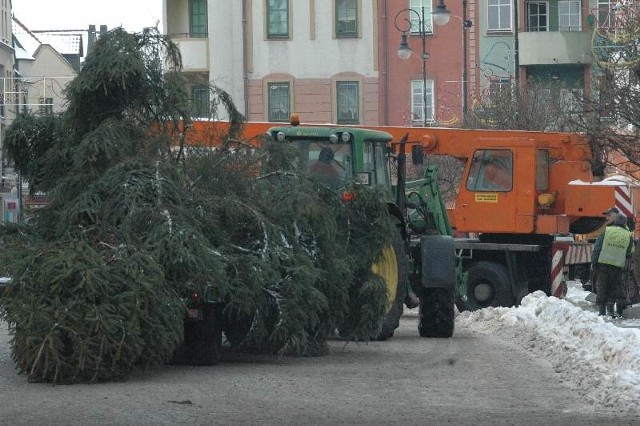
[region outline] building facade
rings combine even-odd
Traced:
[[[236,2],[221,0],[164,0],[164,29],[179,46],[183,56],[184,72],[190,77],[192,97],[208,102],[206,84],[212,83],[228,92],[239,110],[251,121],[287,122],[292,111],[298,113],[303,122],[379,125],[378,95],[379,91],[377,7],[375,1],[367,0],[330,1],[322,0],[295,1],[289,0],[244,0]]]
[[[9,101],[8,96],[13,90],[12,85],[15,61],[15,56],[13,47],[11,15],[12,17],[12,5],[11,0],[2,0],[0,4],[0,79],[2,82],[2,97],[0,100],[0,149],[1,151],[5,139],[6,129],[15,116],[16,110],[8,105]],[[11,186],[6,177],[6,163],[3,158],[0,158],[0,192],[3,196],[11,190]]]
[[[432,12],[440,0],[247,0],[233,2],[218,0],[164,0],[164,29],[181,48],[185,72],[190,77],[192,96],[206,106],[209,99],[205,85],[213,83],[230,93],[237,107],[252,121],[286,121],[291,112],[298,112],[303,122],[412,126],[459,126],[463,121],[465,113],[497,92],[518,86],[522,88],[533,82],[550,87],[544,98],[574,108],[583,96],[589,96],[595,79],[603,77],[594,57],[594,36],[611,21],[620,2],[611,0],[451,0],[442,2],[451,12],[450,22],[441,26],[435,25]],[[406,50],[398,55],[402,42]]]

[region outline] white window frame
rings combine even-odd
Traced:
[[[410,4],[409,8],[417,13],[410,12],[411,30],[411,34],[416,35],[420,34],[420,21],[417,16],[421,16],[422,8],[424,6],[424,17],[425,33],[429,34],[433,34],[433,24],[432,5],[431,0],[410,0]]]
[[[559,0],[558,5],[558,13],[559,31],[570,31],[568,32],[582,31],[581,0]]]
[[[336,92],[336,115],[338,124],[360,124],[361,122],[360,89],[360,81],[341,80],[335,82]],[[350,111],[352,117],[345,117],[340,114],[345,111]]]
[[[488,32],[511,32],[513,24],[512,0],[488,0],[487,13],[487,28]],[[497,27],[491,27],[492,21],[491,16],[497,15]]]
[[[425,111],[423,99],[423,79],[411,80],[411,91],[410,95],[411,103],[411,119],[413,124],[424,123]],[[426,93],[427,97],[426,116],[426,123],[434,123],[434,111],[433,80],[426,80]]]
[[[577,89],[560,89],[559,97],[561,109],[572,114],[574,116],[578,116],[583,114],[584,110],[583,99],[584,93],[583,89]]]
[[[493,76],[489,78],[488,91],[488,95],[487,99],[492,102],[492,98],[495,98],[496,95],[501,95],[505,91],[512,92],[513,88],[513,82],[512,78],[508,76],[504,77],[498,76]]]
[[[290,120],[291,106],[291,83],[288,81],[271,81],[267,83],[267,117],[268,121],[277,122],[287,122]],[[277,96],[272,95],[272,91],[278,92]],[[286,92],[286,99],[280,95]],[[276,107],[278,112],[276,114]]]

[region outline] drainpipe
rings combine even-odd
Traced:
[[[248,62],[247,58],[248,52],[248,19],[247,15],[248,11],[247,2],[249,0],[242,0],[242,37],[243,43],[242,50],[243,72],[243,82],[244,104],[244,115],[247,120],[249,120],[249,101],[248,97],[249,91],[248,87],[249,83],[248,72]]]
[[[463,60],[462,83],[462,94],[463,122],[465,122],[467,117],[468,103],[468,89],[467,72],[468,62],[467,43],[467,0],[462,0],[462,19],[463,53]]]
[[[383,110],[383,125],[389,125],[388,89],[389,85],[389,73],[388,50],[389,47],[387,22],[388,8],[387,0],[382,0],[382,16],[380,17],[382,24],[382,32],[383,30],[382,38],[383,42],[382,57],[382,65],[381,70],[384,72],[381,80],[383,86],[381,93],[383,98],[381,103]]]
[[[518,96],[519,90],[519,29],[519,0],[515,0],[514,3],[515,27],[514,36],[514,46],[515,54],[514,58],[515,64],[515,85],[517,89],[516,96]]]

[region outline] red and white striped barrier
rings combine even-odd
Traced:
[[[567,286],[563,271],[565,254],[568,250],[569,244],[562,242],[557,242],[552,245],[551,250],[552,265],[551,266],[551,295],[563,299],[567,292]]]
[[[582,264],[591,262],[593,250],[593,244],[589,243],[569,243],[565,254],[564,263],[566,265]]]
[[[630,218],[634,217],[632,201],[631,192],[630,187],[626,185],[615,186],[615,195],[614,193],[615,206],[619,209],[621,213]]]

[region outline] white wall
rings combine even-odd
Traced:
[[[359,2],[360,34],[359,38],[334,39],[334,26],[335,12],[333,8],[334,1],[328,0],[303,1],[297,0],[290,2],[292,9],[291,19],[292,23],[291,40],[285,41],[265,40],[265,0],[253,0],[253,18],[254,70],[252,78],[260,78],[271,73],[287,73],[299,78],[329,78],[335,74],[346,71],[358,73],[366,77],[378,77],[375,68],[377,40],[374,40],[373,18],[376,14],[373,8],[377,5],[375,0],[363,0]],[[310,22],[310,5],[315,5],[315,22]],[[315,25],[315,34],[309,29]]]
[[[209,78],[211,82],[229,93],[238,109],[244,111],[245,97],[244,89],[243,42],[242,1],[216,0],[208,0],[208,25],[210,65]],[[254,5],[260,2],[255,0]]]

